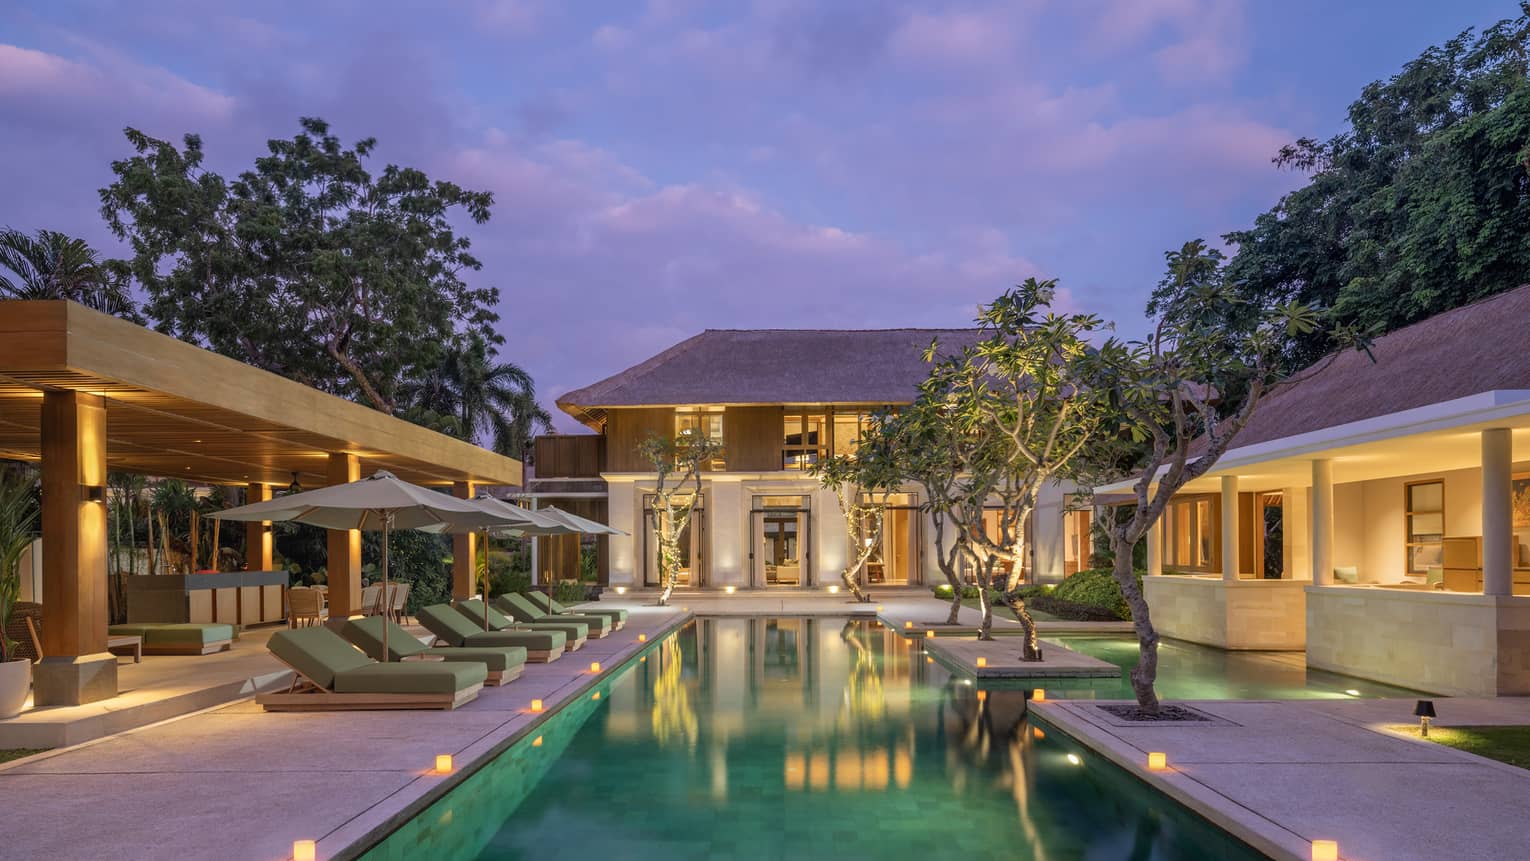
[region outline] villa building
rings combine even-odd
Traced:
[[[600,540],[600,581],[613,586],[657,587],[660,579],[652,527],[655,472],[639,455],[638,444],[649,435],[705,434],[722,442],[725,453],[704,471],[699,510],[683,539],[687,554],[680,585],[688,587],[759,589],[822,587],[836,582],[848,555],[847,530],[833,493],[823,489],[807,470],[822,457],[853,451],[863,426],[874,412],[910,404],[930,370],[921,355],[934,338],[944,349],[957,350],[976,340],[977,330],[896,329],[890,330],[707,330],[623,372],[558,398],[558,406],[597,433],[545,436],[536,441],[531,489],[539,504],[549,503],[600,519],[628,534]],[[917,487],[909,486],[889,497],[881,541],[865,573],[870,586],[907,586],[943,582],[933,548],[934,536]],[[1048,487],[1032,525],[1032,558],[1025,563],[1039,582],[1055,581],[1079,568],[1089,546],[1088,511],[1063,514],[1071,499],[1062,487]],[[542,577],[571,577],[576,563],[573,539],[540,539],[538,570]]]
[[[1439,693],[1470,695],[1530,695],[1530,360],[1515,321],[1530,322],[1530,286],[1444,313],[1376,340],[1373,359],[1353,350],[1268,399],[1212,471],[1183,488],[1148,541],[1147,595],[1157,629],[1166,636],[1235,649],[1306,649],[1307,665]],[[1098,489],[1106,494],[1127,489],[1126,482]]]

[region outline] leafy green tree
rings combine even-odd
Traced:
[[[676,585],[684,557],[682,539],[701,500],[702,469],[723,453],[723,443],[705,434],[683,434],[673,438],[650,434],[638,446],[639,454],[652,464],[656,473],[655,502],[653,506],[655,542],[658,550],[662,589],[658,604],[666,607]]]
[[[205,168],[202,139],[187,134],[183,149],[130,128],[124,133],[137,154],[112,164],[115,182],[100,191],[103,215],[114,234],[130,243],[132,255],[122,265],[148,294],[147,314],[159,330],[329,392],[355,398],[391,414],[397,411],[400,381],[408,372],[436,367],[442,346],[468,334],[495,345],[498,290],[467,286],[460,274],[482,267],[450,220],[459,210],[480,225],[488,220],[493,195],[430,179],[423,171],[389,164],[375,176],[365,167],[376,141],[369,137],[346,149],[322,119],[305,118],[296,137],[268,141],[266,154],[233,182]]]
[[[52,230],[39,230],[35,237],[13,228],[0,229],[0,297],[24,300],[69,300],[106,313],[137,321],[139,317],[136,305],[125,285],[125,279],[100,260],[98,253],[82,240]]]
[[[1520,3],[1521,16],[1500,22],[1474,37],[1470,30],[1421,54],[1390,79],[1369,84],[1349,109],[1349,129],[1327,141],[1304,138],[1282,149],[1275,159],[1278,166],[1311,172],[1309,184],[1287,195],[1248,229],[1224,237],[1239,247],[1228,268],[1228,279],[1250,303],[1229,309],[1244,316],[1234,327],[1247,327],[1261,306],[1287,301],[1332,311],[1335,322],[1379,334],[1524,283],[1530,270],[1530,4]],[[1293,338],[1287,348],[1287,367],[1300,368],[1320,358],[1330,347],[1321,329]]]
[[[437,364],[404,387],[402,401],[406,405],[402,415],[416,422],[471,441],[486,440],[497,453],[520,458],[525,444],[537,434],[551,430],[551,416],[537,403],[534,383],[527,371],[512,363],[495,361],[493,347],[480,337],[470,336],[449,344]]]
[[[1125,433],[1099,436],[1086,450],[1079,474],[1097,471],[1103,479],[1133,477],[1134,507],[1105,521],[1113,555],[1112,573],[1129,608],[1139,643],[1139,661],[1129,675],[1141,711],[1157,715],[1160,706],[1155,689],[1158,637],[1132,563],[1137,543],[1160,519],[1169,501],[1183,486],[1211,471],[1265,398],[1322,370],[1331,358],[1293,375],[1284,372],[1285,358],[1292,339],[1307,338],[1336,347],[1368,348],[1368,341],[1352,328],[1337,326],[1309,306],[1268,297],[1256,305],[1230,283],[1222,255],[1197,239],[1166,255],[1168,271],[1159,288],[1153,332],[1144,340],[1131,343],[1107,342],[1096,354],[1105,369],[1099,380],[1102,392],[1109,385],[1110,405]]]
[[[944,395],[946,418],[961,436],[961,502],[951,512],[984,566],[978,592],[983,616],[978,637],[991,639],[992,607],[989,592],[998,563],[1008,566],[1000,598],[1025,628],[1024,660],[1041,660],[1037,632],[1020,593],[1030,552],[1026,529],[1043,486],[1074,476],[1076,460],[1094,439],[1116,429],[1115,414],[1107,402],[1111,391],[1099,381],[1100,366],[1087,339],[1104,329],[1103,319],[1091,314],[1055,314],[1051,309],[1057,282],[1032,278],[980,309],[978,320],[983,339],[935,367],[931,386]],[[932,345],[925,355],[932,359],[939,345]]]

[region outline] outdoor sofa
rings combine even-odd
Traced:
[[[229,650],[235,635],[235,627],[229,624],[209,623],[128,623],[109,626],[108,633],[113,636],[139,636],[142,640],[142,653],[146,655],[204,655]]]

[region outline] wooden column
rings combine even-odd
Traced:
[[[361,534],[359,530],[329,530],[327,534],[327,574],[328,596],[331,617],[340,617],[361,612]],[[360,479],[358,457],[345,453],[331,453],[328,460],[327,479],[330,486],[351,482]]]
[[[103,397],[72,391],[47,391],[44,395],[41,420],[42,488],[41,511],[44,621],[41,640],[45,658],[33,671],[36,705],[79,705],[117,695],[116,659],[106,652],[108,616],[107,582],[106,443],[106,411]]]
[[[273,539],[271,521],[251,522],[246,524],[245,564],[247,570],[256,571],[272,570],[273,564]],[[251,504],[267,501],[273,497],[270,486],[259,483],[250,483],[246,488],[245,504]]]
[[[475,576],[477,541],[477,533],[453,534],[452,541],[453,545],[452,592],[454,599],[464,599],[471,597],[475,592]],[[453,495],[460,499],[472,499],[476,493],[476,485],[470,481],[460,481],[453,484]]]

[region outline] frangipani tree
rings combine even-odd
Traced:
[[[1000,598],[1025,628],[1024,660],[1041,660],[1034,623],[1019,594],[1030,549],[1026,529],[1043,486],[1071,476],[1079,456],[1092,440],[1115,427],[1107,391],[1099,385],[1099,363],[1088,339],[1105,328],[1098,315],[1052,313],[1056,281],[1031,278],[979,310],[983,339],[937,366],[932,376],[932,389],[945,392],[947,418],[965,438],[961,488],[952,512],[983,565],[979,592],[983,616],[979,637],[991,639],[992,605],[989,595],[994,568],[1003,563],[1008,568]]]
[[[846,526],[847,542],[846,564],[841,571],[841,581],[858,602],[868,602],[871,598],[859,582],[867,564],[880,548],[888,496],[899,488],[900,482],[888,438],[874,430],[880,419],[873,421],[873,430],[862,434],[853,453],[823,457],[810,467],[810,473],[819,480],[821,485],[835,494],[839,510]]]
[[[1266,397],[1318,372],[1346,346],[1369,351],[1369,337],[1348,327],[1329,327],[1325,315],[1302,303],[1255,302],[1226,283],[1222,254],[1197,239],[1166,255],[1168,270],[1147,310],[1155,316],[1153,331],[1144,341],[1109,345],[1099,352],[1123,434],[1090,447],[1087,468],[1118,472],[1121,462],[1130,462],[1135,505],[1129,515],[1107,522],[1114,562],[1113,573],[1132,612],[1139,648],[1139,662],[1129,675],[1140,710],[1157,715],[1160,706],[1155,689],[1158,637],[1132,565],[1134,545],[1158,522],[1170,500],[1183,486],[1211,470]],[[1291,338],[1309,338],[1324,332],[1336,349],[1329,358],[1293,376],[1281,364]]]
[[[684,557],[682,539],[701,500],[701,472],[703,467],[722,454],[723,447],[720,441],[704,434],[685,434],[672,438],[651,434],[638,445],[640,455],[653,464],[656,475],[654,514],[654,529],[661,576],[662,592],[657,604],[666,606],[673,592]]]

